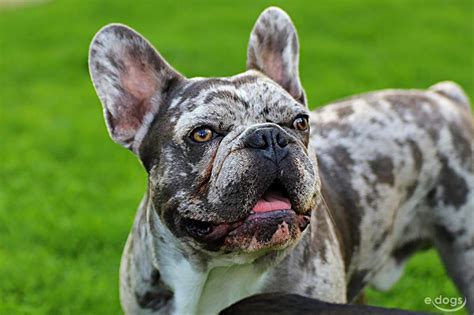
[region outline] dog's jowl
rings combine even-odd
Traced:
[[[399,277],[406,259],[416,250],[432,246],[438,249],[448,272],[474,312],[474,178],[473,151],[474,127],[468,99],[460,87],[450,82],[440,83],[426,90],[387,90],[351,97],[309,113],[298,72],[299,46],[296,31],[288,15],[278,8],[268,8],[259,18],[250,36],[246,73],[226,78],[187,78],[172,68],[142,36],[124,25],[108,25],[98,32],[91,45],[89,62],[92,79],[102,104],[109,133],[114,140],[132,151],[140,160],[148,174],[148,184],[122,257],[120,280],[121,303],[126,314],[215,314],[238,300],[257,293],[282,291],[339,303],[351,302],[368,283],[387,290]]]

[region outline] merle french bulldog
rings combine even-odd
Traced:
[[[298,74],[299,46],[296,31],[288,15],[279,8],[269,8],[261,14],[250,36],[246,73],[226,78],[186,78],[171,67],[143,37],[124,25],[110,24],[99,31],[90,47],[89,65],[93,83],[103,105],[106,123],[113,140],[131,150],[140,160],[148,174],[148,185],[126,245],[121,263],[120,290],[122,306],[126,314],[215,314],[240,299],[259,293],[281,291],[338,303],[350,302],[369,284],[387,290],[400,276],[405,261],[414,251],[431,246],[437,248],[449,273],[467,302],[469,309],[474,312],[474,176],[473,153],[474,126],[468,99],[460,87],[451,82],[438,83],[427,90],[386,90],[351,97],[310,112]]]

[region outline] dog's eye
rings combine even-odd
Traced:
[[[305,116],[299,116],[294,120],[293,125],[294,129],[298,130],[303,131],[307,130],[309,127],[308,118]]]
[[[209,127],[200,127],[193,130],[190,135],[191,139],[196,142],[201,143],[207,142],[213,139],[214,133]]]

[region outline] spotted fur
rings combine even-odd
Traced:
[[[474,132],[471,114],[463,103],[455,102],[444,93],[440,93],[436,86],[426,91],[416,90],[407,91],[391,90],[365,94],[335,103],[313,113],[313,131],[311,141],[317,152],[320,176],[331,184],[345,183],[336,193],[347,196],[335,201],[343,207],[333,207],[334,210],[345,211],[346,215],[335,214],[337,225],[349,227],[346,237],[351,245],[346,252],[349,284],[348,299],[354,298],[365,285],[373,281],[379,288],[388,289],[397,279],[407,258],[417,250],[434,245],[442,252],[446,249],[451,254],[444,257],[447,268],[463,294],[470,300],[473,296],[472,287],[473,267],[471,258],[473,254],[474,238],[472,227],[474,203],[474,184],[472,148]]]
[[[387,90],[350,97],[309,113],[298,73],[298,42],[295,29],[287,14],[277,8],[269,8],[261,14],[251,34],[246,72],[229,78],[185,78],[172,68],[141,35],[122,25],[108,25],[96,35],[90,49],[91,76],[103,106],[108,129],[113,139],[133,151],[143,164],[148,174],[148,186],[122,257],[120,290],[123,309],[128,314],[213,314],[238,300],[257,293],[283,291],[340,303],[351,301],[370,283],[387,290],[401,274],[404,262],[415,251],[432,246],[438,249],[449,273],[473,311],[474,305],[474,179],[473,152],[474,127],[468,99],[460,87],[451,82],[440,83],[427,90]],[[189,227],[201,222],[228,225],[248,217],[253,206],[270,184],[277,180],[288,193],[296,214],[311,214],[310,226],[302,233],[289,218],[276,228],[260,230],[249,239],[243,234],[229,242],[220,242],[221,238],[201,240],[190,236]],[[265,158],[248,143],[264,129],[270,129],[286,140],[285,159]],[[190,135],[194,129],[202,126],[211,127],[215,132],[213,140],[200,146],[192,142]],[[311,124],[311,133],[292,128],[293,120],[308,114]],[[287,236],[285,243],[271,243],[277,232]]]

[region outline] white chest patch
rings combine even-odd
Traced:
[[[218,314],[219,311],[239,300],[251,295],[258,293],[264,281],[265,276],[261,272],[256,270],[253,264],[236,265],[224,267],[216,267],[210,270],[206,273],[197,271],[186,260],[182,260],[173,267],[167,270],[173,273],[169,278],[174,280],[172,285],[175,289],[175,307],[174,314],[207,315]]]
[[[188,261],[178,249],[178,244],[174,243],[171,233],[162,223],[154,211],[148,211],[149,220],[163,238],[155,238],[156,244],[152,247],[157,250],[154,254],[157,263],[155,267],[160,271],[163,281],[174,290],[174,315],[210,315],[217,314],[221,310],[239,300],[259,292],[263,285],[268,273],[255,266],[254,260],[258,257],[246,256],[222,257],[209,262],[206,270],[199,270],[195,265]]]
[[[263,284],[265,276],[261,271],[257,271],[253,264],[246,264],[244,265],[236,265],[228,267],[217,267],[211,270],[208,275],[207,280],[204,286],[198,308],[197,314],[216,314],[224,308],[248,296],[258,293]]]

